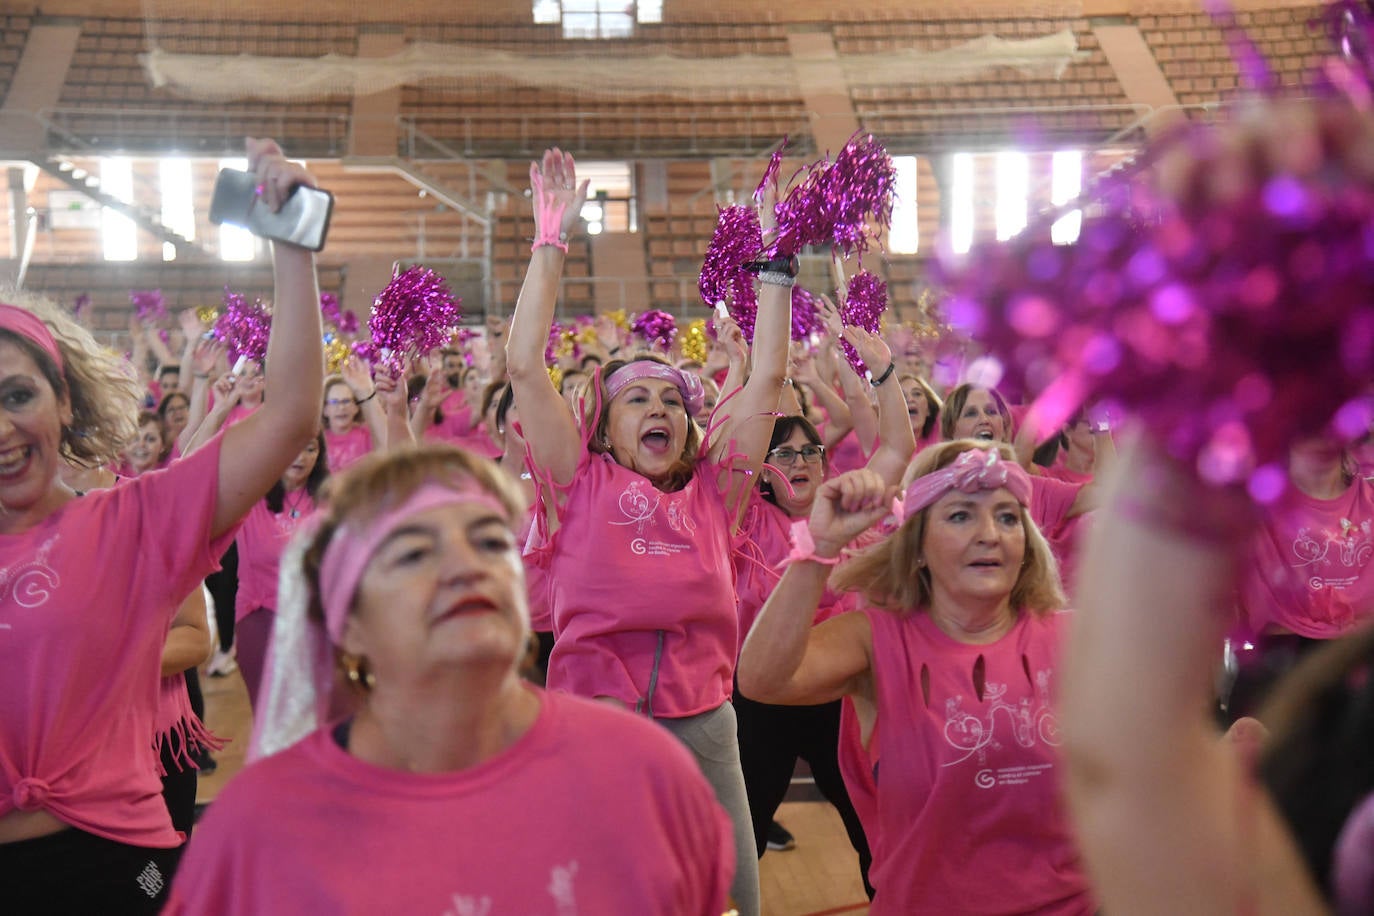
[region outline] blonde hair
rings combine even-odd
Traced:
[[[448,444],[432,444],[399,448],[370,454],[338,475],[331,476],[321,491],[322,507],[318,526],[301,560],[308,593],[308,613],[313,620],[324,621],[323,609],[320,599],[320,567],[325,551],[341,526],[346,522],[366,524],[402,504],[424,485],[433,482],[457,486],[471,481],[496,498],[506,512],[509,527],[515,532],[526,509],[525,495],[511,477],[490,460]]]
[[[5,291],[0,296],[6,303],[28,311],[44,322],[56,342],[64,364],[61,370],[42,349],[21,335],[0,330],[0,338],[13,342],[35,362],[59,399],[66,398],[72,411],[72,422],[62,428],[61,455],[72,464],[88,468],[120,462],[124,447],[138,434],[137,420],[142,390],[131,365],[122,357],[101,346],[91,334],[49,301],[23,292]]]
[[[933,595],[929,568],[916,564],[923,551],[928,516],[932,507],[927,507],[909,518],[887,539],[865,550],[838,568],[831,578],[831,586],[837,590],[858,591],[874,606],[898,611],[927,609]],[[1026,507],[1020,506],[1019,512],[1025,537],[1025,552],[1022,566],[1011,592],[1010,601],[1013,609],[1025,609],[1037,614],[1051,613],[1062,608],[1065,603],[1056,562],[1045,539],[1031,518]],[[989,448],[988,443],[965,439],[933,445],[920,453],[906,477],[911,480],[948,466],[964,451]],[[999,443],[994,445],[1003,461],[1015,462],[1011,446]]]

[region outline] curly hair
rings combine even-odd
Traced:
[[[43,350],[23,336],[0,329],[0,339],[13,343],[34,361],[60,401],[68,401],[73,421],[63,426],[60,452],[68,462],[87,468],[119,463],[123,449],[138,433],[137,418],[141,403],[142,389],[128,361],[98,344],[92,335],[49,301],[27,294],[10,291],[0,294],[0,300],[30,312],[44,322],[56,342],[64,364],[62,371]]]
[[[923,551],[930,506],[908,518],[890,537],[860,553],[839,567],[831,578],[831,587],[839,590],[860,592],[875,606],[897,611],[927,609],[932,596],[932,583],[929,568],[916,563]],[[1064,607],[1065,602],[1056,561],[1046,541],[1023,505],[1019,513],[1025,537],[1025,558],[1010,596],[1012,608],[1024,608],[1036,614],[1052,613]],[[914,479],[948,466],[964,451],[988,448],[988,443],[971,440],[957,440],[931,446],[918,455],[907,477]],[[1003,460],[1014,463],[1015,459],[1010,446],[997,443],[998,453]]]

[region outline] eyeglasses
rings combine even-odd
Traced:
[[[815,463],[821,460],[826,450],[822,445],[809,444],[799,449],[794,449],[790,447],[781,447],[770,450],[769,455],[779,464],[789,465],[794,463],[799,456],[808,463]]]
[[[346,398],[344,399],[326,399],[324,402],[326,406],[336,406],[348,404],[354,404],[357,402],[352,398]]]

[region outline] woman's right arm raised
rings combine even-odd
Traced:
[[[523,432],[537,466],[546,469],[557,483],[570,483],[580,459],[580,434],[575,419],[549,377],[544,356],[553,319],[566,250],[566,237],[579,221],[581,208],[586,198],[588,182],[577,183],[573,157],[556,149],[546,151],[541,162],[531,163],[531,180],[536,236],[527,273],[518,298],[506,346],[506,364]]]
[[[226,531],[261,499],[304,447],[319,424],[324,372],[321,318],[314,255],[308,250],[280,242],[273,243],[275,297],[272,326],[266,358],[263,407],[225,432],[221,452],[232,459],[219,461],[217,496],[212,532],[216,537]],[[248,139],[249,168],[256,172],[264,203],[275,211],[297,185],[315,185],[305,168],[287,161],[275,141]]]

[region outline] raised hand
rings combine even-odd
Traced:
[[[348,386],[356,399],[361,400],[368,396],[373,386],[372,374],[369,366],[355,355],[349,355],[340,366],[340,375]]]
[[[852,325],[844,329],[844,337],[856,349],[869,373],[874,377],[884,372],[892,361],[891,349],[881,336],[856,325]]]
[[[835,556],[848,543],[884,518],[891,510],[891,501],[895,488],[888,487],[880,475],[865,468],[845,473],[824,482],[817,494],[808,523],[818,556]]]
[[[219,367],[227,349],[224,343],[218,340],[208,340],[202,339],[196,345],[193,352],[191,365],[194,375],[202,377],[209,377]]]
[[[566,240],[580,221],[581,208],[586,201],[589,184],[588,180],[577,183],[574,159],[571,154],[553,148],[545,151],[542,161],[532,162],[530,173],[533,210],[536,230],[535,247],[544,244],[553,244],[566,249]]]
[[[303,166],[287,160],[279,145],[274,140],[250,138],[245,141],[249,170],[255,174],[258,184],[259,196],[272,212],[277,212],[296,186],[301,185],[316,187],[315,180]]]

